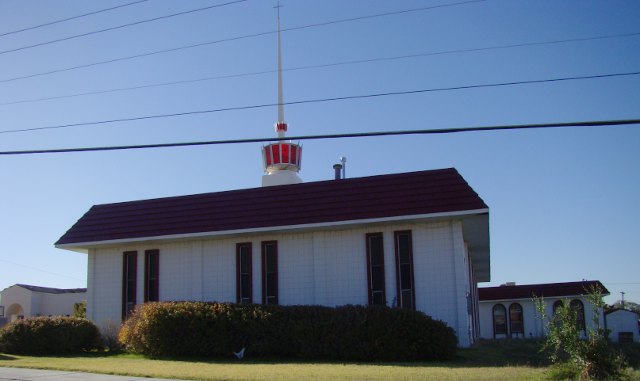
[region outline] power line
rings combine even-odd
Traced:
[[[40,154],[67,153],[142,149],[199,146],[267,142],[289,140],[310,140],[371,137],[387,136],[410,135],[439,134],[446,134],[466,132],[482,132],[527,129],[558,128],[575,128],[632,125],[640,124],[640,119],[627,119],[625,120],[585,121],[577,122],[552,123],[538,124],[502,125],[474,127],[419,130],[389,131],[318,135],[297,136],[277,138],[278,137],[205,141],[195,142],[169,143],[139,145],[72,148],[41,150],[7,151],[0,151],[0,155],[17,155]]]
[[[72,279],[82,281],[84,280],[77,278],[70,276],[54,272],[27,265],[22,264],[15,262],[9,261],[4,259],[0,259],[0,261],[4,262],[18,266],[34,270],[58,276]]]
[[[59,69],[22,76],[0,80],[0,83],[4,83],[69,71],[97,66],[106,64],[156,55],[205,46],[222,43],[264,36],[277,33],[277,31],[266,31],[257,33],[233,37],[189,45],[166,49],[129,56],[122,57]],[[302,26],[287,28],[283,28],[280,32],[285,32],[331,25],[368,19],[421,11],[467,4],[472,3],[482,2],[487,0],[470,0],[461,2],[396,11],[365,16],[361,16],[306,25]]]
[[[407,59],[458,53],[464,53],[532,46],[536,46],[565,43],[640,36],[640,32],[627,33],[567,39],[552,40],[501,45],[464,49],[446,50],[403,55],[344,61],[331,63],[295,67],[283,69],[283,71],[296,71],[339,66]],[[150,84],[135,86],[92,91],[79,93],[23,100],[0,103],[0,106],[47,101],[52,100],[102,94],[134,90],[157,87],[169,86],[215,80],[254,76],[275,73],[276,69],[259,71],[206,77],[193,79]]]
[[[640,72],[614,73],[585,76],[565,77],[539,80],[517,81],[488,84],[470,85],[450,87],[436,88],[402,91],[336,97],[284,102],[284,105],[297,105],[302,104],[326,102],[383,97],[387,96],[408,95],[442,91],[464,90],[469,89],[510,86],[517,85],[546,83],[592,79],[639,75]],[[38,127],[0,131],[0,134],[15,133],[53,129],[58,129],[83,126],[99,125],[162,118],[212,113],[243,110],[254,109],[278,106],[276,103],[229,107],[223,108],[182,112],[176,113],[152,115],[96,121]]]
[[[88,16],[129,6],[137,4],[148,1],[149,0],[140,0],[120,5],[87,13],[58,20],[53,21],[45,23],[30,27],[28,27],[0,34],[0,38],[1,37],[22,32],[39,28],[56,24]]]
[[[165,19],[173,17],[192,13],[225,6],[247,1],[248,0],[236,0],[225,3],[218,4],[200,8],[157,17],[138,21],[130,23],[103,29],[66,37],[30,45],[6,50],[0,51],[0,55],[24,50],[70,40],[115,30],[151,22]]]

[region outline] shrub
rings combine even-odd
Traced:
[[[542,319],[547,321],[548,334],[542,349],[550,352],[549,356],[554,365],[552,378],[557,379],[570,377],[582,380],[592,380],[621,379],[626,377],[626,357],[607,340],[608,332],[601,326],[599,317],[604,305],[602,290],[595,288],[588,291],[587,298],[592,308],[593,314],[593,328],[587,329],[587,339],[581,339],[576,310],[566,301],[556,310],[554,316],[550,319],[546,317],[543,301],[540,299],[536,300],[537,308]]]
[[[0,329],[0,352],[16,354],[39,355],[56,354],[75,354],[101,348],[100,336],[97,327],[91,322],[85,319],[66,317],[36,317],[13,322]]]
[[[457,340],[452,329],[420,312],[380,307],[346,306],[334,308],[315,306],[290,306],[244,305],[196,302],[166,302],[162,303],[149,303],[139,307],[124,324],[118,338],[131,351],[154,357],[168,356],[227,357],[244,347],[248,357],[281,357],[307,359],[374,361],[449,359],[455,356]]]
[[[86,313],[87,301],[85,300],[83,301],[78,303],[74,303],[73,306],[73,315],[71,316],[78,318],[85,318],[86,320]]]

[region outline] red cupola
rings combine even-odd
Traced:
[[[298,172],[301,167],[301,162],[302,148],[299,144],[283,141],[279,141],[262,147],[263,169],[267,174],[271,174],[276,171],[285,170]],[[282,124],[276,124],[276,128]],[[285,127],[286,130],[286,124],[282,123]]]

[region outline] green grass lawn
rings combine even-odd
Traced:
[[[7,366],[79,371],[152,377],[204,380],[393,380],[544,380],[545,368],[540,368],[517,366],[465,366],[457,362],[447,363],[358,364],[322,363],[279,361],[230,361],[226,362],[204,361],[150,360],[140,356],[128,355],[72,357],[38,357],[3,355],[0,359],[0,366]]]
[[[548,365],[543,357],[537,351],[537,343],[486,343],[470,349],[460,350],[458,358],[450,362],[402,363],[377,363],[373,364],[312,362],[284,360],[280,361],[273,360],[269,361],[248,359],[240,361],[230,359],[226,361],[186,360],[152,360],[137,355],[125,354],[113,355],[101,354],[67,357],[40,357],[0,354],[0,366],[52,369],[138,376],[202,380],[443,380],[547,380]],[[640,380],[640,371],[636,370],[633,374],[633,380]]]

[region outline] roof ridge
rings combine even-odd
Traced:
[[[110,203],[94,204],[93,207],[114,206],[125,204],[144,202],[163,201],[171,199],[184,199],[194,197],[203,197],[211,195],[220,195],[239,192],[249,192],[253,191],[260,192],[276,192],[285,188],[290,188],[319,185],[336,182],[336,179],[327,179],[293,184],[288,184],[275,186],[246,188],[209,192],[197,193],[185,195],[180,195],[156,197],[139,200],[135,200],[119,201]],[[458,174],[460,173],[453,167],[429,170],[415,171],[387,174],[380,174],[340,179],[339,182],[343,184],[357,182],[360,180],[364,180],[380,178],[388,178],[412,175],[416,175],[426,173],[436,173],[440,172],[453,171]]]

